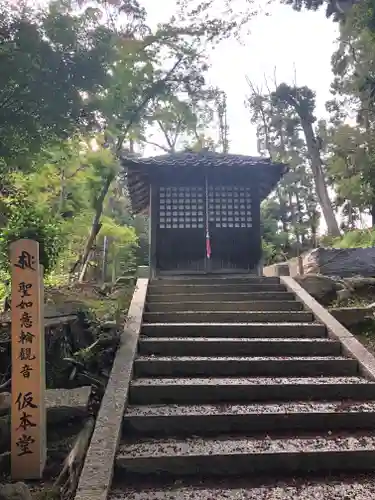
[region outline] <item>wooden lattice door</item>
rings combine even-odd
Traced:
[[[252,209],[251,192],[250,188],[234,186],[208,186],[208,209],[210,226],[218,229],[225,228],[252,228]]]
[[[159,188],[158,195],[158,203],[157,252],[159,269],[166,271],[204,272],[205,268],[204,241],[206,212],[205,211],[205,191],[204,186],[164,186]]]
[[[210,266],[212,271],[218,270],[247,270],[251,267],[248,253],[251,251],[251,239],[253,223],[252,210],[252,201],[251,188],[233,185],[223,185],[217,184],[208,186],[208,211],[209,231],[211,242],[211,253]]]
[[[159,194],[159,225],[160,229],[204,229],[204,210],[205,204],[203,187],[161,187]]]

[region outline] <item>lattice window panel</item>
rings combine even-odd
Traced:
[[[251,188],[232,186],[210,186],[208,192],[208,204],[209,222],[219,228],[252,228],[252,215]]]
[[[191,229],[204,228],[204,207],[205,203],[204,196],[204,189],[201,187],[161,187],[159,190],[159,227],[162,229]]]

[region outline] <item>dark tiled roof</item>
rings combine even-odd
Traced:
[[[185,168],[249,168],[256,169],[259,186],[260,199],[264,199],[273,189],[287,170],[287,165],[280,163],[274,163],[269,159],[261,157],[257,157],[209,152],[183,152],[163,155],[145,158],[123,157],[122,164],[127,173],[128,186],[133,208],[136,213],[143,211],[149,206],[149,188],[150,184],[149,171],[159,167],[174,168],[172,167]]]

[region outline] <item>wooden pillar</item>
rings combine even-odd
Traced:
[[[150,194],[149,217],[149,256],[150,276],[151,278],[155,277],[157,269],[156,242],[157,233],[158,215],[158,199],[157,192],[158,186],[150,184]]]
[[[15,242],[10,246],[12,278],[11,328],[12,348],[12,396],[11,419],[11,471],[13,479],[41,479],[46,459],[46,426],[45,403],[45,350],[43,269],[39,262],[39,244],[35,241],[24,239]]]
[[[260,199],[259,194],[257,189],[252,189],[252,220],[253,228],[252,226],[253,237],[253,241],[254,255],[256,255],[258,260],[255,263],[255,269],[257,269],[257,272],[262,274],[263,270],[262,257],[263,252],[262,247],[262,233],[261,222],[260,203]]]

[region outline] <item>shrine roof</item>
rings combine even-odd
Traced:
[[[122,157],[121,162],[126,172],[129,192],[133,209],[135,213],[139,213],[145,210],[149,205],[149,195],[150,191],[151,175],[157,168],[178,168],[191,169],[200,168],[204,169],[217,168],[223,168],[234,169],[240,168],[253,169],[256,176],[259,192],[261,200],[267,197],[288,169],[287,164],[272,162],[269,158],[211,152],[205,151],[200,152],[182,152],[150,157],[141,158],[129,157]]]

